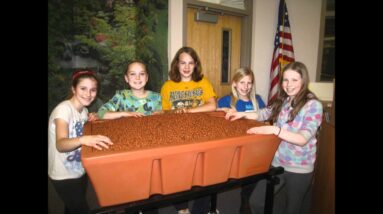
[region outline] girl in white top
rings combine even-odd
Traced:
[[[113,144],[108,137],[100,135],[91,135],[83,136],[83,125],[88,119],[88,111],[86,107],[92,103],[97,96],[98,81],[93,71],[75,71],[72,77],[72,84],[71,91],[73,94],[71,98],[60,103],[52,112],[49,119],[48,136],[48,174],[50,179],[58,194],[65,204],[65,213],[72,213],[76,214],[89,213],[89,208],[86,199],[86,191],[87,181],[80,157],[82,145],[89,146],[99,150],[107,149]],[[89,114],[89,120],[93,120],[97,119],[97,114]]]

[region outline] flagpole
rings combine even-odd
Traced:
[[[283,62],[284,58],[283,60],[284,54],[283,55],[284,46],[284,42],[283,42],[285,30],[285,15],[284,17],[285,11],[285,3],[284,1],[286,0],[281,0],[279,1],[283,1],[282,18],[282,37],[280,37],[278,38],[282,41],[280,41],[280,44],[282,44],[281,48],[282,54],[281,52],[281,57],[279,61],[280,61],[280,67],[278,79],[278,81],[280,77],[281,79],[283,68]],[[278,27],[280,27],[279,25]]]

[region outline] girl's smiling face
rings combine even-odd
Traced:
[[[253,83],[252,79],[250,75],[246,75],[238,81],[237,82],[233,82],[233,84],[236,89],[240,99],[248,101],[247,100],[249,99],[249,95],[251,91],[253,84]]]
[[[95,79],[91,78],[81,78],[78,83],[76,87],[72,87],[72,92],[75,99],[82,106],[80,107],[87,106],[88,106],[93,102],[97,95],[97,82]]]
[[[127,72],[125,75],[125,80],[129,85],[131,89],[140,90],[140,89],[144,89],[145,86],[148,81],[148,75],[146,69],[145,71],[145,66],[140,63],[137,62],[130,64]]]
[[[293,98],[295,96],[299,93],[302,87],[303,83],[301,75],[296,71],[289,69],[291,70],[286,70],[283,75],[282,87],[284,91],[285,91],[287,95]]]
[[[181,81],[182,81],[186,82],[191,80],[192,79],[192,75],[194,71],[196,65],[194,59],[187,53],[181,53],[179,57],[178,67],[181,77]]]

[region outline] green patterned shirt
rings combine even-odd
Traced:
[[[148,95],[144,98],[138,98],[134,96],[131,90],[118,90],[114,96],[106,103],[101,106],[98,111],[98,114],[100,118],[104,117],[105,112],[111,111],[115,112],[117,111],[140,112],[146,115],[150,115],[154,112],[162,109],[161,101],[161,97],[159,93],[151,91],[148,91]]]

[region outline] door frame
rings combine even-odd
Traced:
[[[182,43],[184,47],[186,45],[187,37],[187,7],[202,8],[208,8],[208,10],[236,16],[240,16],[242,25],[241,30],[240,65],[242,67],[251,67],[251,62],[252,56],[251,58],[252,36],[252,30],[250,32],[246,32],[245,29],[252,29],[252,20],[253,14],[252,15],[253,7],[253,0],[244,0],[245,6],[245,10],[238,9],[216,4],[194,0],[183,0],[183,34]]]

